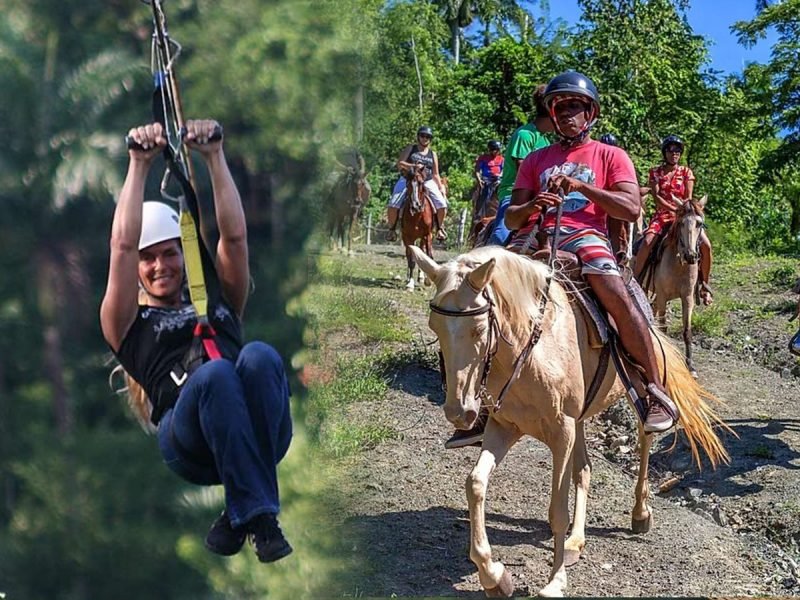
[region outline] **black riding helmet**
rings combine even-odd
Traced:
[[[421,135],[427,135],[433,138],[433,131],[430,126],[425,125],[420,127],[417,132],[417,138]]]
[[[618,140],[614,135],[610,133],[606,133],[599,138],[601,143],[613,146],[618,146]]]
[[[543,102],[548,111],[556,132],[564,143],[570,145],[577,143],[584,139],[600,114],[599,94],[595,85],[587,76],[575,71],[568,71],[552,78],[545,89]],[[564,135],[560,130],[555,116],[554,101],[560,96],[577,96],[585,98],[590,102],[592,109],[590,117],[583,131],[578,135],[571,138]]]
[[[676,135],[669,135],[663,139],[661,145],[662,156],[664,156],[668,147],[673,146],[679,146],[681,153],[683,153],[685,145],[683,141]]]
[[[594,106],[597,114],[595,116],[599,116],[600,109],[599,94],[595,85],[589,78],[579,72],[569,71],[556,76],[547,84],[544,95],[544,102],[549,111],[553,100],[556,96],[563,95],[577,95],[584,96],[589,99]]]
[[[490,140],[487,145],[489,150],[500,150],[501,148],[501,144],[499,141],[495,140]]]

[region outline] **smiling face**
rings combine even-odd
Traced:
[[[431,144],[432,136],[428,134],[422,133],[417,135],[417,139],[421,147],[425,148]]]
[[[664,151],[664,158],[667,164],[674,165],[678,164],[682,153],[681,147],[677,145],[671,145],[666,147]]]
[[[138,269],[139,279],[148,295],[151,305],[165,307],[179,306],[181,302],[181,292],[184,275],[184,260],[181,248],[178,240],[173,239],[158,243],[140,250]]]

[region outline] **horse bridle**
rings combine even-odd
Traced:
[[[483,366],[478,394],[482,405],[493,405],[495,412],[500,410],[505,395],[512,382],[518,375],[522,365],[540,338],[543,330],[542,325],[548,297],[550,279],[548,276],[548,284],[539,306],[539,313],[540,317],[533,326],[530,337],[524,349],[515,361],[512,374],[504,385],[496,401],[491,403],[486,386],[492,363],[498,348],[498,339],[502,339],[507,345],[512,346],[511,342],[503,335],[494,309],[495,304],[486,286],[481,293],[487,303],[475,309],[457,310],[444,309],[430,302],[429,307],[431,311],[448,317],[472,317],[488,313],[489,329],[487,346],[483,361]],[[446,379],[443,355],[440,348],[439,353],[440,369],[442,376],[444,390],[446,391]]]
[[[697,212],[690,200],[690,209],[686,211],[680,218],[675,218],[675,234],[678,251],[681,256],[685,248],[682,237],[680,234],[678,225],[681,219],[685,218],[690,213],[701,218],[701,227],[705,229],[704,215]],[[698,252],[701,245],[701,236],[698,236],[694,250]]]
[[[473,317],[488,313],[489,329],[489,337],[483,361],[483,366],[478,393],[482,406],[489,398],[486,383],[491,369],[491,365],[498,348],[498,339],[502,338],[506,343],[510,343],[505,337],[500,329],[499,324],[494,308],[495,304],[486,287],[481,293],[486,301],[484,305],[474,309],[460,310],[451,310],[440,307],[431,302],[429,304],[430,310],[438,314],[449,317]],[[439,355],[440,367],[443,388],[446,392],[446,378],[443,355],[440,348]]]

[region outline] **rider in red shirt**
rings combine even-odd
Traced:
[[[608,216],[631,222],[638,217],[641,205],[638,181],[632,162],[623,149],[591,140],[590,131],[600,113],[599,95],[593,82],[581,73],[567,72],[557,76],[548,83],[544,99],[560,142],[531,153],[521,164],[513,190],[511,204],[506,213],[506,222],[511,229],[518,229],[518,238],[526,238],[523,246],[538,247],[534,233],[540,217],[542,230],[551,236],[555,234],[556,208],[562,205],[557,249],[575,254],[581,259],[583,276],[598,300],[616,324],[621,344],[634,361],[642,367],[647,381],[648,407],[644,426],[645,432],[661,432],[672,428],[679,418],[679,410],[662,384],[648,323],[643,313],[633,304],[607,238],[606,220]]]
[[[674,134],[665,138],[662,143],[662,164],[651,169],[649,175],[649,185],[656,204],[656,210],[644,235],[643,239],[636,256],[634,276],[639,280],[656,239],[666,226],[674,221],[676,211],[680,203],[692,198],[695,179],[693,172],[689,167],[678,164],[684,149],[684,142]],[[702,231],[700,238],[699,296],[704,305],[710,305],[713,301],[709,280],[712,261],[712,251],[706,232]]]
[[[477,187],[474,199],[474,212],[473,219],[480,219],[486,216],[488,204],[499,184],[504,164],[504,158],[501,152],[501,142],[492,139],[487,145],[488,152],[477,157],[474,170]]]

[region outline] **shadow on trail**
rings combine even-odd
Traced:
[[[423,398],[435,406],[440,406],[444,404],[445,397],[441,385],[441,377],[437,370],[418,362],[411,364],[402,364],[388,370],[387,374],[390,378],[389,383],[390,388],[415,396]]]
[[[360,540],[359,546],[364,556],[370,557],[370,568],[365,570],[363,583],[354,582],[371,596],[451,596],[483,598],[484,593],[459,591],[453,587],[478,572],[469,558],[469,524],[467,511],[438,506],[416,511],[387,512],[379,515],[358,516],[350,519],[347,525]],[[544,520],[533,518],[517,518],[497,513],[487,512],[487,532],[496,558],[503,560],[508,549],[528,546],[548,552],[548,558],[539,565],[542,585],[550,567],[550,553],[553,548],[549,524]],[[629,531],[615,527],[587,527],[589,536],[628,539],[631,535]],[[519,565],[518,561],[505,559],[512,571]],[[529,595],[524,586],[515,590],[517,595]]]
[[[684,437],[680,435],[677,447],[671,453],[672,436],[665,436],[658,441],[659,450],[651,458],[652,465],[658,468],[683,474],[686,485],[700,481],[718,496],[741,496],[761,492],[766,487],[758,482],[758,473],[768,467],[785,471],[784,477],[800,478],[800,419],[731,419],[726,422],[739,437],[723,432],[718,432],[731,457],[730,464],[722,464],[714,471],[705,460],[702,472],[690,463],[690,451]],[[795,438],[798,442],[794,448],[779,436]]]

